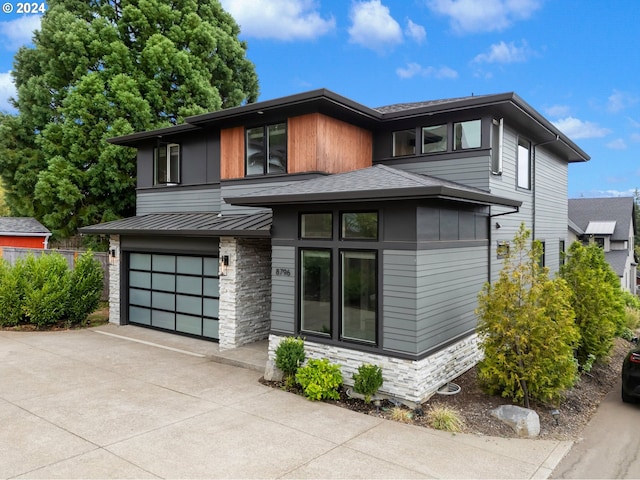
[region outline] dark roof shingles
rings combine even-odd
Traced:
[[[27,234],[40,234],[47,235],[51,233],[50,231],[34,218],[30,217],[0,217],[0,233]]]

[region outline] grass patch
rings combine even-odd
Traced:
[[[432,428],[449,432],[457,433],[462,431],[464,427],[464,423],[460,414],[458,411],[452,408],[440,405],[433,405],[427,413],[427,419],[428,423]]]

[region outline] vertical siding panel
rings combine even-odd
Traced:
[[[220,133],[220,150],[221,164],[220,168],[221,172],[221,179],[244,178],[244,127],[240,127],[222,129]]]

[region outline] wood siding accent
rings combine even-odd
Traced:
[[[298,173],[318,171],[328,173],[340,173],[370,167],[372,163],[372,136],[371,132],[339,120],[317,113],[290,118],[288,122],[288,173]]]
[[[219,212],[221,207],[220,189],[215,188],[182,190],[171,187],[138,192],[136,202],[136,215],[142,215],[156,213],[183,213],[206,212]]]
[[[221,163],[220,167],[221,173],[221,179],[235,179],[244,177],[244,152],[245,148],[244,144],[245,128],[241,127],[222,129],[220,135],[220,143]]]

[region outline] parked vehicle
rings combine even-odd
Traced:
[[[629,352],[623,361],[622,372],[622,389],[621,394],[623,402],[640,402],[640,346],[638,346],[638,338],[634,338],[633,342],[637,346]]]

